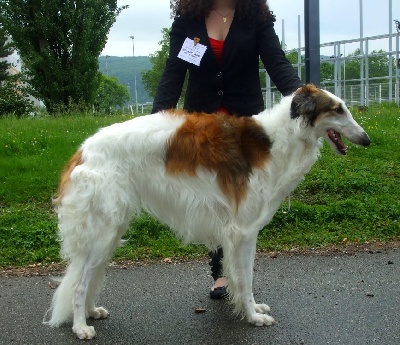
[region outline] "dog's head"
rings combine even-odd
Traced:
[[[311,84],[307,84],[295,92],[291,106],[291,116],[293,119],[300,118],[309,126],[313,127],[319,137],[325,138],[330,145],[338,154],[345,155],[347,151],[347,146],[341,141],[341,134],[350,141],[355,144],[366,146],[370,145],[370,140],[368,136],[361,126],[354,120],[349,110],[341,99],[329,92],[318,88]]]

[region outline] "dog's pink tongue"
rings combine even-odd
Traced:
[[[340,133],[336,132],[332,130],[328,130],[327,132],[330,139],[336,146],[339,151],[345,154],[348,149],[348,147],[342,142]]]

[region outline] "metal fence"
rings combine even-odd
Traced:
[[[334,64],[334,78],[329,80],[321,80],[320,86],[335,94],[343,99],[350,105],[358,105],[367,106],[371,103],[394,102],[400,106],[400,59],[399,32],[393,34],[374,36],[349,40],[339,41],[321,44],[321,51],[325,51],[326,56],[329,56],[329,62]],[[370,78],[370,58],[379,56],[386,56],[388,59],[388,65],[387,74],[379,77]],[[266,107],[270,108],[281,99],[281,95],[277,89],[273,86],[269,77],[265,70],[261,72],[266,74],[266,85],[264,89],[264,94]],[[359,73],[360,79],[346,79],[346,62],[355,59],[359,60],[360,69]],[[388,51],[379,53],[375,52],[372,54],[374,43],[379,40],[385,40],[389,48]],[[293,66],[297,69],[300,79],[303,66],[305,65],[301,61],[302,52],[304,47],[286,52],[297,52],[298,61]],[[356,46],[359,50],[360,54],[355,56],[346,56],[346,50],[349,46],[352,47]],[[326,59],[321,58],[321,63],[327,63]],[[395,45],[395,49],[391,48]]]

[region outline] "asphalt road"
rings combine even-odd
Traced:
[[[367,344],[400,345],[400,250],[389,250],[374,253],[359,253],[353,255],[309,256],[279,256],[275,258],[259,258],[256,262],[254,289],[256,301],[265,302],[271,306],[273,317],[279,322],[271,327],[257,328],[234,316],[230,305],[225,301],[211,301],[208,296],[210,282],[209,267],[206,262],[154,264],[123,269],[109,268],[106,285],[100,296],[100,304],[109,309],[111,316],[106,320],[88,322],[96,327],[97,337],[84,344],[94,344],[256,344],[287,345],[294,344],[317,345],[330,344],[363,345]],[[49,277],[4,277],[0,278],[0,344],[83,344],[72,333],[70,324],[53,329],[41,323],[45,311],[48,307],[54,290],[49,287]],[[204,308],[206,312],[199,314],[194,312],[199,307]]]

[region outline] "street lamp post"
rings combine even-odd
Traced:
[[[134,36],[131,35],[130,37],[132,40],[132,56],[134,56]]]
[[[138,113],[138,108],[137,93],[137,89],[136,76],[136,72],[134,75],[134,83],[135,99],[135,103],[136,113]],[[134,59],[134,36],[131,35],[130,37],[132,40],[132,56]]]
[[[129,98],[127,102],[127,105],[128,109],[131,109],[130,103],[131,97],[130,87],[130,83],[129,82],[127,83],[126,84],[128,90]]]
[[[107,77],[109,74],[108,65],[108,61],[109,55],[106,55],[106,73]]]

